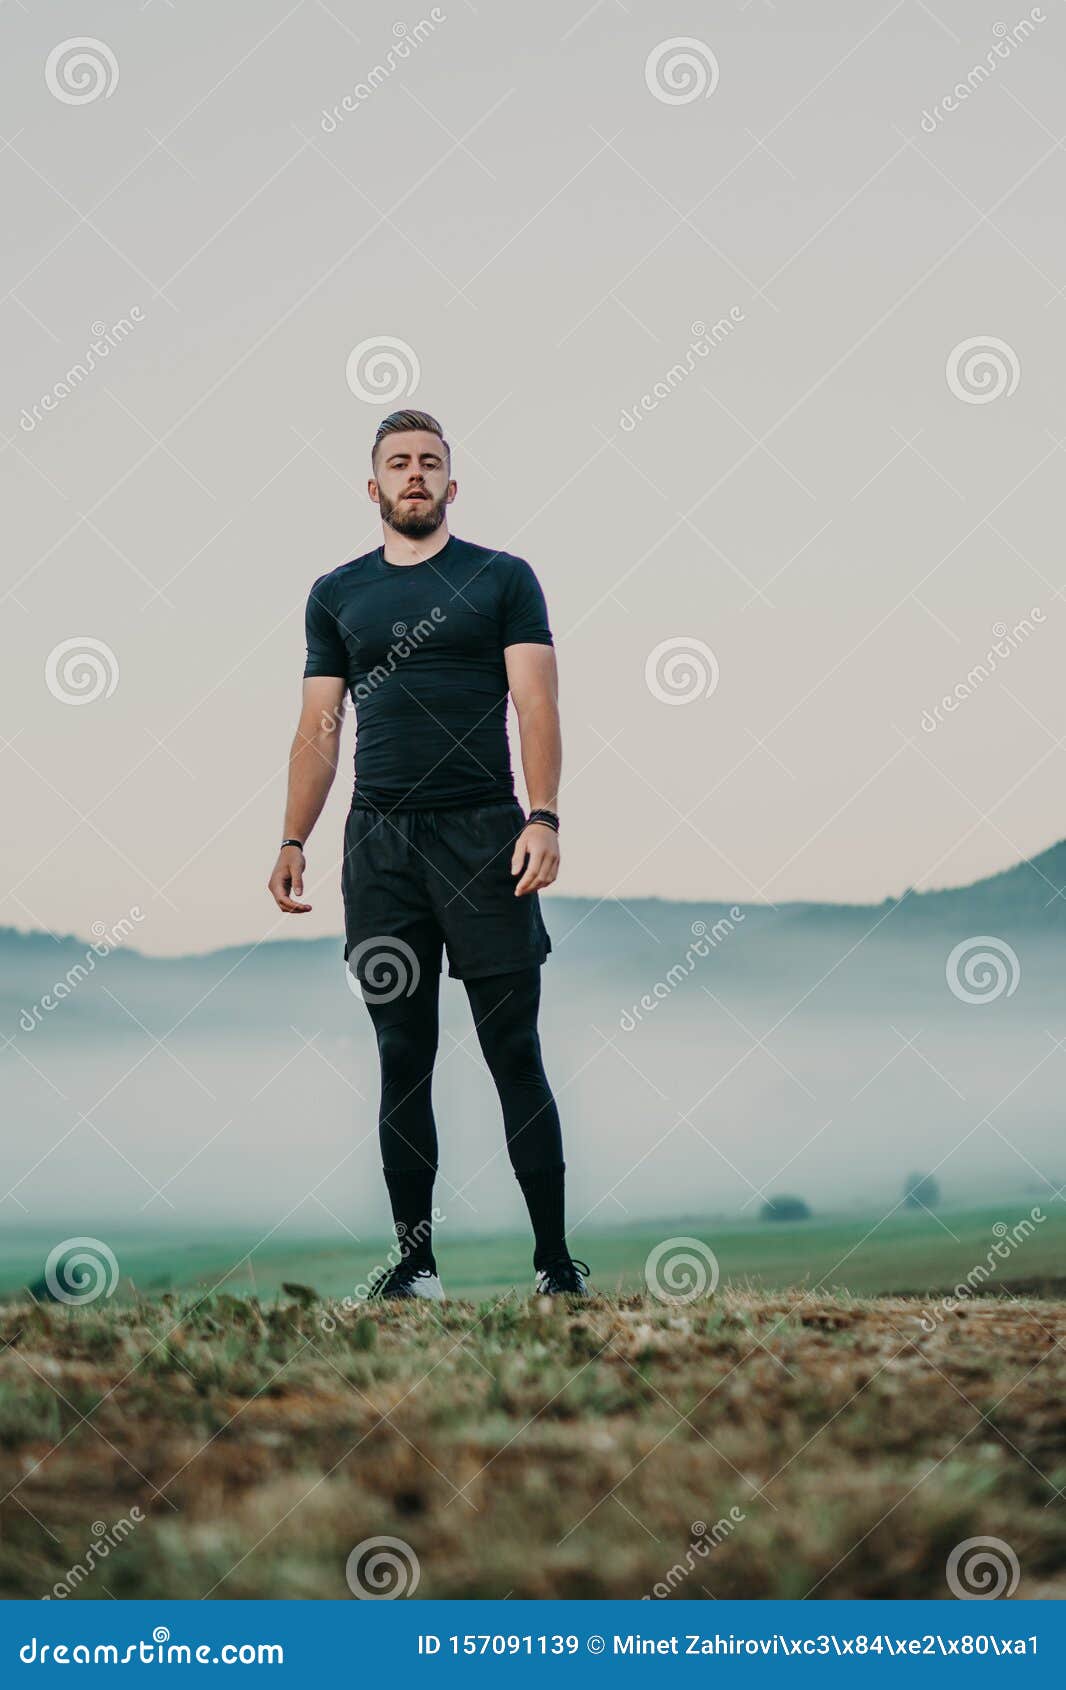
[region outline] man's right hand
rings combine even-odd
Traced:
[[[308,913],[312,905],[299,901],[303,896],[303,878],[305,859],[303,851],[296,846],[286,846],[281,849],[276,864],[268,882],[268,888],[280,910],[286,913]]]

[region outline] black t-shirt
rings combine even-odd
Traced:
[[[356,712],[355,800],[386,810],[474,805],[514,796],[506,720],[508,686],[503,650],[514,643],[553,645],[543,592],[529,564],[519,557],[481,547],[450,535],[444,547],[429,559],[410,565],[390,565],[381,546],[315,580],[306,605],[306,677],[334,676],[346,679]]]

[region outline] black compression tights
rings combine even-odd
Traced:
[[[540,994],[540,967],[534,966],[518,972],[465,981],[480,1046],[501,1100],[508,1153],[516,1175],[563,1167],[559,1116],[543,1066],[537,1024]],[[439,973],[426,969],[412,995],[379,1004],[366,1000],[375,1027],[381,1068],[380,1141],[384,1170],[436,1172],[438,1151],[431,1097],[431,1082],[438,1041]]]

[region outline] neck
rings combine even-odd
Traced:
[[[419,537],[412,537],[400,533],[387,524],[383,524],[383,554],[386,562],[396,565],[405,565],[419,563],[434,556],[443,549],[450,537],[446,521],[442,521],[439,527],[430,534]]]

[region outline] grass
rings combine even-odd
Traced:
[[[580,1307],[521,1297],[394,1308],[247,1299],[221,1290],[201,1299],[173,1295],[73,1308],[16,1301],[0,1311],[0,1586],[5,1596],[42,1597],[137,1507],[145,1517],[75,1585],[74,1598],[345,1598],[345,1563],[354,1545],[382,1534],[402,1540],[420,1563],[419,1597],[638,1597],[656,1590],[682,1597],[933,1597],[947,1595],[945,1561],[965,1537],[996,1536],[1009,1543],[1023,1570],[1018,1596],[1061,1594],[1066,1470],[1066,1302],[981,1298],[932,1321],[919,1301],[733,1287],[686,1304],[667,1305],[639,1294],[603,1295]]]
[[[665,1238],[693,1234],[714,1249],[724,1282],[768,1288],[825,1286],[859,1295],[925,1291],[953,1285],[988,1254],[997,1223],[1014,1227],[1041,1200],[1030,1195],[1010,1197],[997,1207],[955,1211],[839,1216],[795,1224],[681,1218],[611,1230],[585,1225],[575,1232],[571,1247],[593,1264],[597,1286],[616,1295],[642,1290],[644,1264],[651,1250]],[[163,1233],[116,1233],[103,1226],[96,1234],[113,1247],[122,1273],[120,1297],[222,1287],[269,1299],[286,1283],[301,1282],[332,1298],[350,1295],[375,1264],[385,1263],[390,1242],[382,1237],[361,1240],[277,1239],[263,1246],[256,1235],[174,1240]],[[475,1300],[529,1287],[532,1275],[529,1243],[524,1235],[456,1236],[445,1233],[438,1239],[440,1268],[450,1295]],[[1060,1202],[1033,1230],[1032,1235],[996,1274],[1022,1279],[1035,1289],[1066,1291],[1066,1205]],[[39,1279],[56,1234],[41,1238],[10,1230],[0,1242],[0,1296],[13,1296]],[[73,1232],[94,1231],[82,1223]]]

